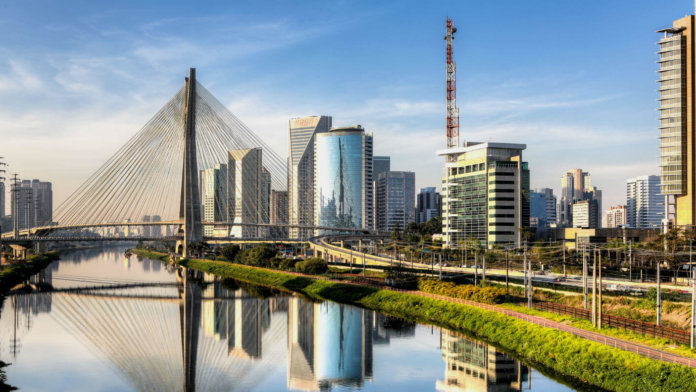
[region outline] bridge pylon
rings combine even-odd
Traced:
[[[180,208],[180,217],[183,221],[178,233],[183,236],[182,242],[177,244],[177,252],[181,252],[183,257],[190,257],[189,246],[193,243],[201,242],[203,238],[202,218],[200,200],[201,200],[198,179],[197,150],[196,141],[196,69],[191,67],[189,76],[186,80],[185,92],[186,96],[184,111],[184,143],[182,181]]]

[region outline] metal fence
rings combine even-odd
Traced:
[[[631,319],[623,317],[602,314],[602,325],[612,327],[620,328],[649,336],[669,339],[679,343],[690,344],[690,335],[688,331],[670,327],[663,326],[659,326],[653,323]],[[534,307],[538,309],[571,316],[584,319],[591,320],[591,311],[586,309],[578,308],[550,302],[535,302]]]

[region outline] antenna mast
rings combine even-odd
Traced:
[[[459,146],[459,113],[456,104],[456,64],[453,59],[453,48],[452,46],[454,35],[458,30],[453,25],[453,21],[447,17],[446,24],[446,34],[444,38],[446,41],[446,73],[447,95],[447,148],[455,148]]]

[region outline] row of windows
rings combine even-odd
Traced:
[[[514,231],[488,231],[489,235],[514,235]]]
[[[489,190],[489,193],[514,193],[515,191],[515,189],[503,189],[495,188]]]
[[[489,217],[492,218],[514,218],[515,216],[515,214],[507,214],[499,213],[495,213],[493,214],[489,214]]]
[[[488,184],[493,184],[497,185],[500,184],[502,185],[507,184],[514,185],[516,181],[512,180],[492,180],[488,182],[490,183]]]
[[[494,206],[489,206],[489,210],[510,210],[515,209],[515,206],[510,206],[496,205]]]
[[[490,228],[491,227],[494,226],[511,226],[509,227],[515,226],[515,223],[513,222],[491,222],[493,223],[489,223]]]
[[[488,200],[495,201],[514,201],[514,197],[493,197]]]

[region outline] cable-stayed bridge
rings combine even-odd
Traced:
[[[272,219],[271,191],[287,191],[287,163],[196,80],[196,71],[192,68],[184,86],[126,143],[55,210],[53,225],[20,229],[15,218],[14,231],[3,233],[2,240],[14,244],[25,245],[34,241],[100,240],[129,241],[156,238],[177,241],[177,252],[189,256],[189,245],[212,239],[286,239],[290,228],[308,229],[315,233],[369,233],[365,229],[357,227],[330,227],[289,224],[286,219]]]

